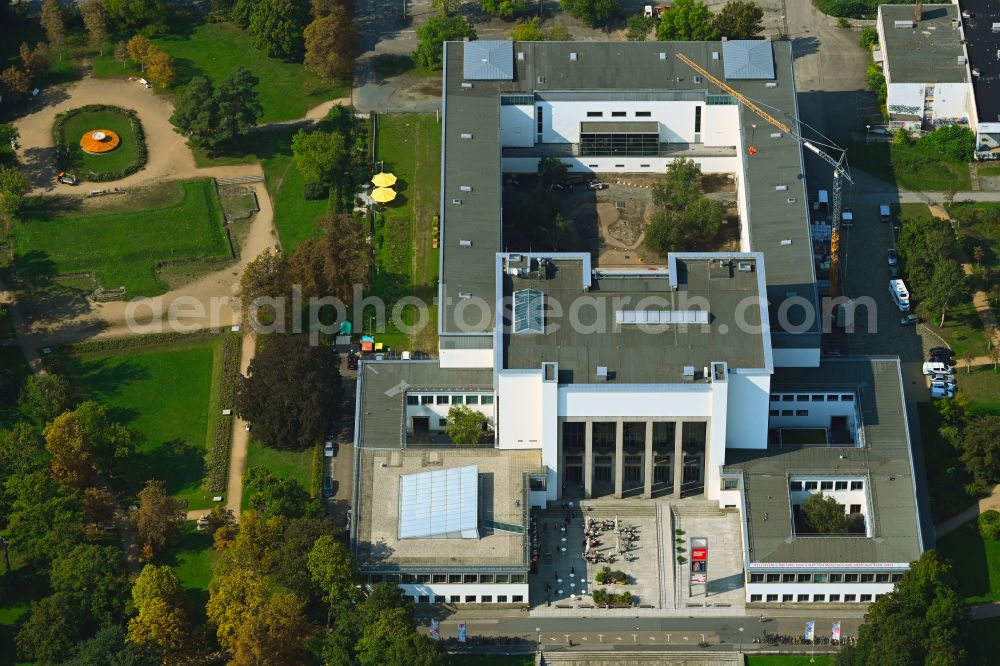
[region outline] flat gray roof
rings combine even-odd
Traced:
[[[920,534],[906,413],[898,358],[825,359],[819,368],[777,368],[772,377],[771,392],[826,392],[845,390],[856,392],[863,430],[864,446],[860,448],[834,447],[771,448],[763,451],[728,449],[725,470],[743,470],[746,487],[750,563],[907,563],[918,558],[923,548]],[[866,479],[872,510],[873,538],[824,536],[820,537],[795,537],[792,528],[788,477],[792,475],[818,475],[857,476]]]
[[[515,81],[471,81],[472,88],[462,88],[465,42],[448,42],[445,46],[441,272],[440,328],[442,333],[486,332],[493,329],[495,314],[491,296],[495,291],[492,255],[501,250],[500,205],[499,93],[533,93],[547,99],[605,97],[609,95],[693,95],[700,99],[723,92],[706,81],[694,83],[695,72],[674,56],[680,51],[718,78],[725,78],[722,42],[514,42]],[[740,107],[740,120],[745,138],[750,136],[750,124],[756,124],[756,154],[749,158],[744,149],[751,250],[764,252],[768,281],[768,295],[773,313],[787,298],[800,297],[814,303],[818,300],[808,220],[804,173],[798,140],[790,136],[770,136],[778,133],[746,107]],[[790,42],[773,42],[774,81],[754,80],[729,81],[734,88],[768,108],[769,112],[797,130],[797,111]],[[818,347],[818,322],[807,334],[782,334],[772,316],[772,339],[775,347]],[[791,324],[799,324],[799,312],[794,307],[790,313]],[[459,246],[460,239],[472,241],[471,245]],[[472,187],[472,192],[462,192],[462,185]]]
[[[358,379],[358,437],[360,446],[378,449],[398,449],[402,447],[404,422],[405,393],[410,390],[423,390],[436,389],[453,391],[470,390],[492,390],[492,369],[455,369],[441,368],[436,360],[418,361],[365,361],[360,364]]]
[[[587,293],[583,289],[585,267],[580,259],[552,259],[550,269],[520,276],[504,275],[504,295],[531,288],[544,293],[547,306],[544,334],[514,333],[507,322],[503,339],[506,369],[540,369],[543,362],[559,362],[560,383],[596,383],[596,367],[607,367],[612,384],[682,383],[683,367],[692,366],[699,372],[712,362],[727,362],[730,368],[763,368],[770,364],[765,352],[757,261],[753,259],[736,259],[755,268],[751,271],[720,267],[718,259],[677,259],[679,288],[674,290],[665,274],[619,276],[609,272],[592,277]],[[616,312],[683,311],[692,314],[708,310],[708,323],[654,326],[616,324]],[[607,320],[590,329],[574,324],[571,312],[581,297],[593,303],[581,309],[580,320],[591,324],[596,312],[603,312]]]
[[[914,21],[914,5],[905,5],[879,5],[879,11],[882,18],[884,38],[882,48],[889,80],[893,83],[940,83],[963,82],[967,80],[966,65],[958,60],[964,53],[961,42],[962,37],[958,28],[951,23],[959,18],[958,6],[950,4],[923,4],[922,20],[911,27],[895,27],[895,21]]]

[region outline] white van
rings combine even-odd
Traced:
[[[903,280],[899,279],[889,280],[889,291],[893,299],[899,310],[905,312],[910,310],[910,296],[907,288]]]
[[[923,363],[922,370],[924,375],[953,375],[954,371],[953,368],[940,361],[929,361]]]
[[[829,195],[827,190],[819,190],[817,197],[817,203],[820,210],[827,210],[829,203]]]

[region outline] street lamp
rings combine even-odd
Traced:
[[[540,633],[541,629],[540,628],[536,628],[536,631],[538,635],[537,637],[537,641],[540,649],[541,641],[541,637]]]
[[[742,652],[742,635],[744,631],[744,627],[740,626],[738,629],[739,633],[739,637],[738,652]]]
[[[866,124],[866,144],[870,143],[869,142],[869,134],[871,126],[870,124]]]

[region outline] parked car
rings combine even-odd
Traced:
[[[324,445],[324,457],[334,457],[335,453],[335,446],[333,441],[326,441]]]
[[[955,392],[953,389],[943,388],[931,388],[931,397],[935,399],[949,399],[954,398]]]
[[[888,270],[890,278],[899,278],[900,272],[898,266],[890,266]]]
[[[57,181],[60,183],[74,186],[79,184],[79,181],[74,175],[63,172],[60,172],[57,177]]]
[[[928,360],[931,362],[940,362],[950,367],[957,365],[955,361],[952,357],[944,355],[931,355]]]
[[[331,477],[324,477],[322,492],[324,498],[331,498],[334,494],[333,485],[333,481]]]
[[[354,353],[350,353],[347,358],[347,369],[356,371],[358,368],[358,357]]]
[[[592,190],[602,190],[608,187],[606,184],[598,180],[591,180],[589,183],[589,188]]]
[[[931,384],[933,385],[938,383],[942,383],[954,387],[956,383],[955,377],[947,375],[936,374],[930,376]]]
[[[914,314],[910,314],[900,318],[900,325],[903,326],[915,325],[921,322],[921,318]]]
[[[948,348],[944,347],[933,347],[928,352],[930,356],[941,356],[954,357],[955,353],[954,351]]]
[[[931,388],[941,388],[953,390],[955,389],[956,385],[953,379],[951,381],[947,381],[943,379],[933,379],[930,384]]]
[[[897,254],[895,249],[889,248],[887,251],[887,261],[889,266],[898,266],[898,259]]]
[[[886,204],[879,205],[880,219],[881,223],[886,223],[890,222],[891,218],[890,206]]]
[[[923,373],[925,375],[939,374],[948,375],[953,375],[954,371],[952,367],[939,361],[930,361],[924,363],[922,367]]]

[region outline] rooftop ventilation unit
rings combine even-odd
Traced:
[[[898,29],[903,28],[914,28],[915,24],[913,20],[894,20],[894,27]]]
[[[787,185],[778,185],[774,187],[776,191],[787,191],[788,188]]]
[[[452,204],[457,205],[462,205],[463,201],[462,199],[454,198],[456,199],[452,199]]]
[[[471,89],[473,88],[473,84],[468,82],[463,82],[460,86],[464,89]]]
[[[659,310],[617,310],[615,316],[617,325],[680,325],[684,324],[693,325],[709,325],[709,312],[700,310],[685,310],[681,311]]]
[[[570,60],[573,61],[577,61],[578,59],[578,54],[575,52],[571,52],[569,56]]]
[[[965,57],[960,55],[961,56],[957,56],[957,64],[960,65],[965,65],[966,63],[966,59]]]
[[[963,19],[968,19],[972,18],[972,14],[971,11],[967,10],[962,10],[961,14]]]
[[[779,139],[783,137],[782,133],[778,132],[774,132],[770,133],[770,138],[775,139]]]
[[[693,82],[696,84],[700,84],[703,82],[703,78],[699,75],[695,75],[694,77],[693,75]]]
[[[953,28],[957,28],[958,27],[960,22],[959,21],[958,19],[952,19],[951,24]]]
[[[538,76],[537,79],[536,78],[538,84],[544,84],[545,82],[545,77],[543,76]]]
[[[524,52],[518,52],[517,55],[517,60],[519,61],[523,61],[525,60],[525,56]]]
[[[768,82],[765,84],[766,88],[777,88],[777,83],[775,82]]]
[[[460,191],[465,192],[472,192],[473,190],[472,186],[468,185],[461,185],[460,187]]]
[[[460,133],[460,138],[464,140],[472,140],[473,138],[473,134],[471,133]]]
[[[793,197],[790,197],[786,199],[787,203],[791,204],[795,204],[797,201],[797,199]]]
[[[687,382],[693,382],[695,378],[695,370],[694,366],[684,366],[682,372],[682,381]]]
[[[607,366],[598,366],[596,369],[596,377],[597,381],[602,382],[606,382],[609,378],[609,374]]]
[[[753,272],[753,263],[746,261],[744,262],[739,262],[737,265],[738,270],[742,272]]]
[[[472,296],[471,292],[465,291],[460,291],[458,295],[460,299],[467,300],[465,299],[470,299]]]
[[[784,246],[788,246],[792,245],[792,240],[790,239],[785,239],[780,242],[780,245]]]
[[[1000,33],[1000,22],[996,22],[992,23],[991,29],[993,33]]]
[[[463,247],[472,247],[473,243],[471,240],[466,240],[462,239],[464,240],[460,240],[460,246]]]
[[[717,51],[713,51],[711,56],[712,58],[712,60],[719,60],[719,52]]]
[[[664,61],[666,60],[666,53],[664,52],[659,52],[659,60]]]

